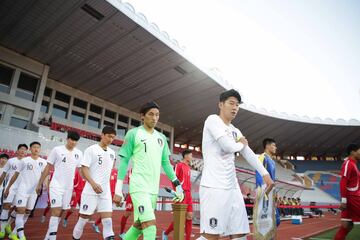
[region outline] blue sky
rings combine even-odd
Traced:
[[[222,77],[233,84],[242,94],[247,105],[253,105],[259,108],[303,116],[339,119],[360,119],[360,1],[311,0],[303,1],[283,1],[198,0],[194,1],[186,0],[177,1],[169,0],[128,0],[138,12],[145,14],[149,21],[157,24],[161,30],[166,32],[186,48],[186,53],[205,69],[218,68]]]

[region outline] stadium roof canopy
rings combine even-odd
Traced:
[[[70,86],[132,110],[136,112],[145,101],[155,100],[161,105],[161,121],[175,127],[175,142],[196,145],[200,144],[203,123],[207,115],[217,112],[218,95],[230,85],[215,73],[200,69],[185,55],[181,47],[164,32],[161,32],[155,24],[150,24],[144,15],[136,13],[130,4],[125,4],[118,0],[100,1],[92,0],[52,1],[42,0],[38,1],[2,0],[0,4],[0,45],[51,66],[49,77]],[[261,140],[266,137],[274,137],[278,142],[279,151],[283,154],[308,155],[339,154],[348,142],[360,141],[360,122],[353,120],[349,121],[325,119],[313,119],[259,110],[252,106],[246,106],[240,111],[235,123],[249,140],[251,146],[257,151],[261,151]]]

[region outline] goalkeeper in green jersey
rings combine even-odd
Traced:
[[[127,170],[130,159],[133,161],[132,173],[129,185],[129,192],[133,201],[134,211],[134,225],[128,230],[123,239],[128,240],[137,239],[143,233],[143,240],[154,240],[156,237],[156,226],[154,210],[155,210],[157,198],[159,190],[160,174],[161,165],[167,176],[172,182],[176,188],[174,195],[174,201],[182,201],[184,196],[182,187],[175,174],[169,158],[170,152],[166,138],[163,134],[157,131],[155,127],[159,119],[159,106],[154,102],[149,102],[142,107],[140,112],[143,125],[129,130],[125,137],[125,141],[119,151],[119,155],[121,159],[118,174],[118,178],[115,191],[114,202],[119,206],[123,199],[122,189],[123,183]]]

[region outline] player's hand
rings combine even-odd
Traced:
[[[267,174],[263,176],[263,179],[266,185],[265,194],[268,195],[273,188],[275,184],[274,185],[274,181],[271,178],[269,174]]]
[[[4,192],[4,199],[8,197],[9,193],[9,189],[7,187],[6,190]]]
[[[119,196],[120,195],[115,194],[113,198],[113,201],[117,207],[121,207],[122,203],[124,198],[123,195]]]
[[[239,138],[238,138],[236,142],[240,142],[241,143],[245,146],[249,145],[248,144],[248,142],[246,138],[245,137],[241,137]]]
[[[342,211],[346,209],[346,203],[341,203],[340,207],[338,208]]]
[[[176,202],[182,202],[184,198],[184,193],[182,192],[184,192],[181,185],[179,185],[176,187],[176,191],[174,192],[174,196],[173,201]]]
[[[36,188],[36,191],[37,195],[40,195],[41,191],[41,186],[42,188],[41,184],[38,184]]]
[[[103,191],[100,185],[96,183],[95,183],[91,185],[93,186],[92,187],[94,191],[98,194],[102,193]]]

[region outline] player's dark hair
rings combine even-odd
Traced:
[[[158,104],[156,102],[152,101],[150,102],[149,102],[143,105],[140,110],[140,114],[141,114],[145,115],[149,110],[154,108],[159,109],[160,109]]]
[[[72,140],[77,141],[80,139],[80,136],[78,132],[76,131],[68,131],[67,138]]]
[[[25,144],[19,144],[17,148],[17,150],[18,150],[23,147],[27,149],[28,149],[28,146]]]
[[[116,132],[115,128],[114,128],[110,126],[105,126],[102,130],[102,134],[115,134],[116,136]]]
[[[183,158],[187,155],[191,153],[192,153],[192,151],[187,149],[186,149],[182,152],[182,156]]]
[[[360,147],[360,145],[359,145],[355,143],[352,143],[348,145],[347,148],[347,154],[350,155],[352,151],[357,151]]]
[[[34,146],[32,145],[37,145],[41,146],[41,144],[39,142],[35,141],[30,143],[30,147]]]
[[[239,92],[233,89],[231,89],[229,90],[224,92],[220,94],[220,102],[225,102],[228,98],[233,97],[234,97],[240,102],[238,103],[242,103],[240,94],[239,93]]]
[[[9,155],[5,154],[6,153],[2,153],[1,155],[0,153],[0,158],[4,158],[9,159]]]
[[[276,141],[272,138],[265,138],[262,143],[263,145],[264,150],[266,146],[266,145],[274,143],[276,143]]]

